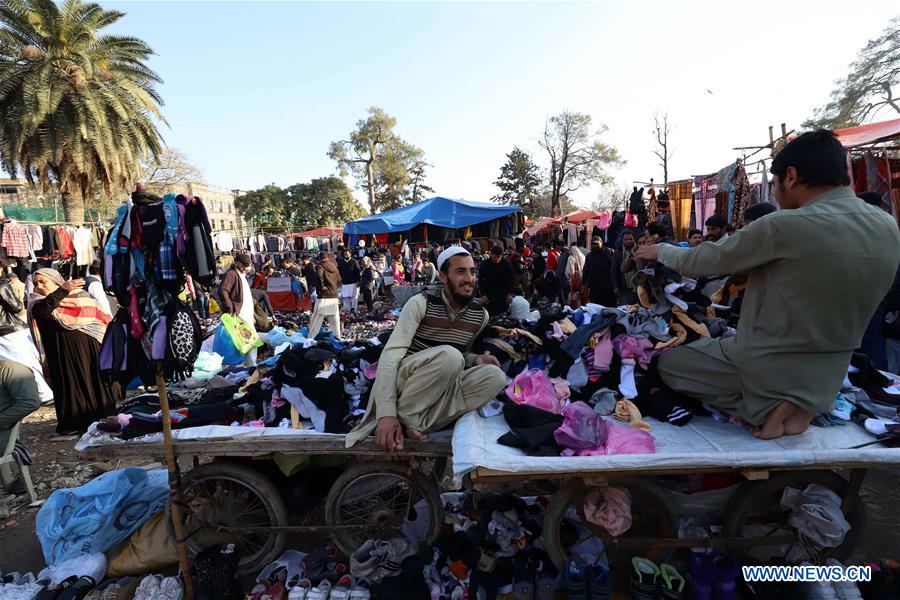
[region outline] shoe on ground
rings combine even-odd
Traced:
[[[658,594],[660,570],[658,566],[652,562],[642,557],[632,557],[633,572],[630,585],[631,597],[634,600],[656,600]]]
[[[306,600],[309,590],[313,587],[309,579],[301,579],[297,584],[290,589],[288,596],[288,600]]]
[[[310,589],[306,597],[306,600],[329,600],[332,589],[331,582],[324,578],[315,588]]]
[[[181,581],[181,577],[167,577],[160,582],[159,591],[153,600],[182,600],[184,593],[183,585]]]
[[[606,565],[600,564],[595,564],[587,567],[586,571],[591,600],[607,600],[611,599],[612,582],[609,569]]]
[[[670,564],[660,564],[660,573],[661,577],[659,597],[664,600],[679,600],[684,596],[685,580],[683,576]]]
[[[134,600],[154,600],[160,589],[163,578],[161,575],[148,575],[141,580],[134,594]]]
[[[564,566],[563,575],[563,579],[568,593],[567,598],[570,600],[588,600],[588,586],[585,565],[572,561],[567,561]]]
[[[332,589],[330,595],[330,600],[349,600],[352,588],[354,587],[354,581],[351,575],[343,575],[338,581]]]

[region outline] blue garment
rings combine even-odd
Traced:
[[[117,208],[116,216],[104,250],[104,254],[113,255],[117,253],[124,253],[128,251],[128,247],[119,245],[118,243],[124,221],[129,215],[129,204],[123,204]]]
[[[175,281],[177,278],[177,273],[175,259],[174,241],[172,242],[164,241],[159,247],[158,258],[155,265],[155,273],[160,280],[167,281]]]
[[[167,194],[163,196],[163,211],[166,221],[166,226],[164,235],[167,242],[174,246],[177,238],[179,223],[179,208],[175,200],[176,194]]]
[[[108,472],[79,487],[55,490],[39,511],[36,518],[36,534],[41,544],[46,564],[50,567],[81,555],[107,551],[126,539],[152,516],[164,508],[168,494],[167,471],[163,469],[146,470],[139,468],[127,468]]]

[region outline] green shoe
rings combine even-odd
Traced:
[[[660,588],[660,598],[668,600],[678,600],[682,598],[685,585],[685,580],[681,574],[670,564],[660,564],[660,570],[662,581]]]
[[[653,562],[641,557],[632,557],[632,563],[634,571],[631,581],[631,596],[632,600],[656,600],[659,586],[660,569]]]

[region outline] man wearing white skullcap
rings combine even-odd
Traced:
[[[439,294],[423,293],[413,297],[404,305],[394,330],[381,355],[367,410],[362,422],[345,437],[348,447],[374,432],[377,444],[387,451],[402,450],[404,437],[419,440],[425,438],[425,433],[446,427],[466,412],[480,408],[500,393],[506,384],[506,378],[495,357],[471,353],[472,345],[488,323],[488,313],[473,296],[477,277],[474,262],[470,254],[461,246],[450,246],[437,257],[436,263],[443,288]]]

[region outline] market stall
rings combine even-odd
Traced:
[[[857,193],[868,191],[878,193],[882,199],[881,208],[900,220],[900,147],[897,143],[900,139],[900,118],[843,129],[834,131],[849,154],[851,185]]]
[[[343,231],[347,245],[354,248],[360,240],[367,240],[371,245],[382,246],[399,242],[406,242],[412,245],[422,245],[431,242],[444,243],[462,240],[510,240],[523,231],[524,218],[520,207],[451,199],[442,197],[434,197],[405,207],[368,216],[346,224]]]

